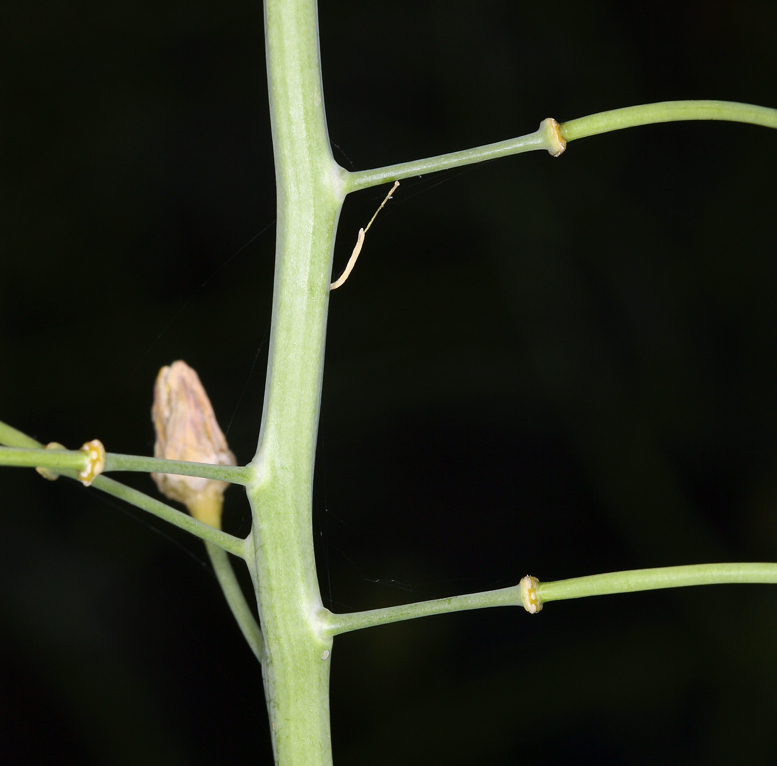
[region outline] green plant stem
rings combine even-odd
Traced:
[[[777,128],[777,109],[733,102],[702,100],[662,102],[613,110],[575,119],[559,125],[560,136],[567,142],[593,135],[643,125],[665,122],[697,120],[713,120],[732,121]],[[375,169],[353,172],[346,175],[345,185],[348,193],[386,182],[463,166],[523,152],[545,150],[556,156],[555,138],[549,121],[543,121],[538,131],[520,137],[461,151]]]
[[[43,447],[41,443],[5,423],[0,422],[0,444],[12,447],[35,449],[39,449]]]
[[[777,563],[722,563],[718,564],[692,565],[617,572],[537,584],[540,605],[550,601],[649,590],[703,585],[752,583],[771,584],[777,583]],[[507,588],[399,606],[347,614],[335,614],[326,609],[322,610],[321,619],[330,635],[438,614],[500,606],[522,606],[520,584]]]
[[[246,600],[226,551],[205,540],[205,546],[216,576],[231,610],[247,642],[259,661],[262,662],[264,651],[263,639],[260,629]]]
[[[83,471],[89,461],[89,457],[83,451],[53,450],[26,448],[0,447],[0,465],[12,467],[43,467],[55,469],[73,469],[77,471]]]
[[[104,472],[126,471],[183,475],[212,479],[245,486],[250,480],[255,479],[254,472],[247,467],[209,464],[184,461],[175,461],[151,457],[106,453],[106,464]]]
[[[246,551],[253,549],[253,542],[250,534],[246,539],[241,539],[202,523],[188,515],[139,491],[103,476],[98,476],[93,482],[91,486],[125,501],[170,523],[241,558],[246,558]],[[39,442],[6,424],[0,421],[0,443],[29,450],[41,450],[35,453],[38,459],[32,461],[36,467],[43,464],[39,461],[52,457],[56,460],[63,455],[82,454],[55,450],[44,450]],[[77,471],[69,468],[63,468],[58,473],[75,480]]]
[[[468,165],[524,152],[543,150],[554,153],[555,139],[548,121],[543,121],[539,129],[533,133],[519,137],[482,146],[423,159],[374,169],[347,173],[345,184],[348,193],[375,186],[382,183]]]
[[[312,532],[312,496],[314,460],[320,404],[334,232],[344,196],[344,172],[332,159],[326,127],[319,57],[316,0],[266,0],[265,5],[265,36],[271,121],[276,173],[278,217],[272,322],[267,380],[258,449],[251,466],[256,478],[246,488],[252,509],[254,549],[248,562],[257,597],[264,648],[263,674],[276,763],[286,766],[320,766],[332,763],[329,715],[329,677],[331,638],[323,634],[317,616],[322,604],[317,581]]]
[[[103,476],[98,476],[91,486],[127,502],[184,530],[203,540],[211,543],[236,556],[245,559],[253,545],[250,533],[246,539],[239,538],[198,521],[182,511],[178,510],[139,491]],[[71,475],[63,473],[74,478],[75,472]]]
[[[540,604],[565,599],[658,589],[717,584],[763,583],[770,584],[777,583],[777,563],[722,563],[658,568],[608,573],[552,582],[540,582],[537,588]]]
[[[345,632],[428,616],[482,608],[521,605],[520,584],[507,588],[428,601],[347,614],[335,614],[326,609],[322,610],[321,620],[325,624],[327,633],[333,636]]]
[[[227,551],[245,560],[247,548],[252,548],[251,540],[242,540],[200,522],[186,514],[131,488],[101,476],[94,481],[92,486],[149,512],[203,539],[217,578],[239,626],[251,649],[261,662],[263,655],[262,635],[235,576]],[[0,447],[0,465],[52,468],[70,478],[83,469],[89,458],[81,451],[48,450],[40,448],[38,442],[4,423],[0,423],[0,441],[9,441],[27,446],[19,448]],[[152,471],[196,476],[236,483],[246,483],[248,469],[112,454],[106,456],[106,470]]]
[[[734,102],[707,100],[687,100],[662,102],[623,108],[599,113],[565,122],[560,125],[561,135],[567,142],[602,133],[643,125],[666,122],[697,120],[720,120],[746,123],[773,128],[777,128],[777,109],[769,108]]]
[[[251,477],[251,472],[246,467],[215,465],[183,461],[174,461],[142,456],[107,453],[104,473],[121,471],[150,472],[192,476],[246,485]],[[59,450],[27,447],[23,448],[0,447],[0,465],[19,467],[45,467],[55,471],[69,469],[83,470],[89,458],[80,450]]]
[[[130,487],[103,476],[98,476],[91,486],[129,503],[205,541],[209,542],[238,557],[245,559],[253,545],[250,534],[246,539],[239,538],[198,521],[187,514]],[[62,473],[71,478],[75,478],[75,474]]]
[[[104,472],[120,471],[151,472],[193,476],[243,485],[256,478],[255,470],[248,467],[216,465],[183,461],[174,461],[142,456],[106,453],[106,464]],[[27,467],[44,467],[54,469],[83,469],[86,458],[81,450],[46,450],[41,443],[5,423],[0,422],[0,444],[17,449],[5,449],[0,446],[0,465]]]

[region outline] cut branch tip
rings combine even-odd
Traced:
[[[87,487],[91,485],[95,478],[101,474],[105,468],[106,452],[103,444],[96,439],[86,443],[81,447],[81,451],[87,455],[87,462],[85,468],[78,473],[77,477],[82,484]]]
[[[547,118],[540,123],[540,130],[544,129],[548,144],[548,151],[554,158],[559,156],[566,150],[566,142],[561,133],[559,124],[554,118]]]
[[[543,609],[543,605],[537,592],[537,588],[539,584],[539,580],[535,577],[527,575],[520,582],[520,589],[522,605],[528,613],[535,614]]]

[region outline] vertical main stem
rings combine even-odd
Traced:
[[[263,671],[276,763],[286,766],[320,765],[332,763],[329,718],[329,674],[331,639],[325,636],[317,617],[322,607],[315,566],[311,515],[314,460],[319,415],[333,241],[343,197],[342,171],[332,158],[326,126],[320,67],[315,0],[265,0],[265,34],[278,204],[275,279],[268,373],[258,451],[252,463],[254,479],[247,489],[253,512],[254,559],[249,563],[257,596],[265,647]]]

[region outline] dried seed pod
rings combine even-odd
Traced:
[[[154,455],[159,458],[222,465],[235,465],[236,461],[217,422],[212,406],[196,372],[183,361],[176,361],[170,366],[161,369],[156,380],[152,415],[156,436]],[[220,527],[223,493],[229,485],[222,481],[172,474],[153,473],[152,477],[160,491],[168,498],[184,503],[194,518],[215,527]]]

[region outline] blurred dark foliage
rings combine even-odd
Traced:
[[[777,229],[777,133],[741,124],[689,123],[642,128],[574,143],[560,159],[528,154],[460,172],[406,181],[375,223],[351,280],[332,297],[314,517],[323,597],[334,610],[369,608],[513,584],[527,572],[546,580],[634,567],[777,559]],[[151,391],[157,368],[181,357],[198,370],[239,460],[251,459],[260,421],[271,295],[275,201],[259,2],[43,2],[5,7],[2,28],[0,418],[39,438],[75,446],[97,436],[114,452],[152,452]],[[705,588],[551,604],[536,618],[515,609],[446,616],[341,637],[333,652],[332,706],[336,764],[776,763],[777,759],[777,590],[758,586]],[[232,621],[198,542],[64,479],[50,484],[33,473],[0,468],[0,751],[8,764],[223,764],[272,761],[259,670]],[[529,133],[548,115],[561,121],[615,107],[677,98],[719,98],[775,106],[777,3],[764,1],[528,4],[507,0],[368,3],[340,0],[319,7],[328,120],[338,162],[358,170]],[[349,197],[342,218],[334,271],[338,273],[386,189]],[[250,524],[244,497],[235,488],[227,494],[227,528],[244,535]],[[150,479],[131,476],[132,484],[153,492]]]

